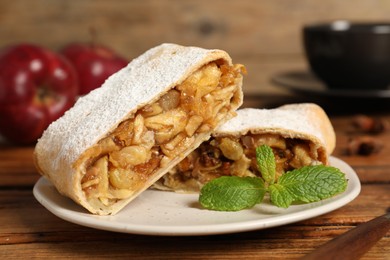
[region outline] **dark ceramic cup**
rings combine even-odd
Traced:
[[[390,23],[356,23],[345,21],[336,21],[331,23],[313,24],[304,26],[303,31],[303,41],[305,53],[311,69],[315,74],[319,78],[331,89],[359,89],[357,90],[389,89],[390,81]]]

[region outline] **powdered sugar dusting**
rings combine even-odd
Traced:
[[[67,165],[71,165],[85,150],[93,145],[112,130],[116,128],[119,123],[133,115],[131,113],[147,103],[157,100],[164,92],[178,84],[193,70],[212,60],[222,58],[231,63],[229,56],[222,50],[210,50],[194,47],[185,47],[173,44],[163,44],[152,49],[135,59],[124,68],[110,77],[102,86],[84,97],[80,98],[73,107],[62,117],[50,125],[38,142],[36,148],[43,154],[56,154],[55,158],[51,158],[51,170],[55,172],[65,159]]]
[[[291,131],[295,133],[300,133],[304,135],[309,135],[317,137],[323,144],[326,144],[326,139],[322,133],[319,120],[310,120],[317,116],[313,114],[313,108],[323,110],[315,104],[304,103],[302,104],[295,104],[287,105],[274,109],[260,109],[248,108],[237,110],[237,117],[231,119],[216,130],[216,135],[230,134],[235,135],[239,132],[241,134],[245,134],[254,129],[263,129],[276,130],[281,129],[285,132]]]

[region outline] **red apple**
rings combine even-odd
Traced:
[[[75,68],[79,79],[80,85],[79,95],[83,95],[88,93],[92,90],[101,86],[108,77],[127,65],[129,61],[115,53],[115,51],[105,46],[92,44],[80,43],[70,43],[63,48],[60,52],[66,57],[68,58]]]
[[[35,142],[41,135],[51,122],[63,115],[65,111],[73,105],[77,96],[78,88],[77,76],[74,69],[70,63],[62,56],[44,48],[30,44],[20,44],[4,49],[0,54],[0,135],[4,136],[8,140],[23,144]]]

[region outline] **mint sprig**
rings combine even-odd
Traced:
[[[203,187],[198,201],[206,208],[214,210],[225,211],[236,211],[252,207],[263,200],[265,192],[264,182],[261,178],[253,177],[223,176],[209,182]]]
[[[317,201],[331,197],[345,190],[347,186],[347,182],[344,174],[338,168],[321,165],[317,165],[315,166],[306,166],[286,173],[281,176],[276,184],[270,185],[269,188],[271,202],[277,206],[287,208],[293,202],[303,202],[308,203]]]
[[[204,185],[200,192],[199,201],[202,206],[207,209],[223,211],[236,211],[252,207],[261,202],[268,191],[271,202],[278,207],[286,208],[295,202],[309,203],[332,197],[337,194],[344,192],[347,186],[347,180],[344,173],[334,167],[321,165],[307,166],[284,173],[275,183],[276,167],[275,158],[271,147],[263,145],[256,148],[256,158],[260,172],[262,177],[249,177],[225,176],[215,179]]]

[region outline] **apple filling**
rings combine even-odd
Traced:
[[[215,137],[206,142],[202,143],[200,147],[191,153],[178,164],[169,173],[165,175],[156,183],[155,187],[159,189],[165,189],[177,191],[194,192],[199,192],[203,185],[215,178],[223,176],[236,176],[245,177],[245,176],[258,177],[262,175],[257,166],[256,155],[256,147],[264,144],[272,147],[276,162],[276,178],[280,177],[285,172],[305,166],[321,164],[325,161],[326,156],[322,150],[318,149],[315,145],[308,141],[289,138],[284,138],[275,134],[248,134],[241,137]]]
[[[159,169],[168,165],[172,159],[179,156],[193,145],[197,135],[207,132],[215,128],[227,114],[231,112],[231,106],[240,102],[238,96],[238,84],[242,77],[243,65],[230,66],[216,62],[211,62],[195,72],[184,81],[169,91],[155,102],[139,109],[132,118],[122,122],[117,128],[106,137],[98,142],[96,146],[86,151],[82,158],[85,168],[85,173],[81,180],[81,187],[90,203],[101,203],[107,206],[121,199],[127,198],[138,190],[142,189]]]

